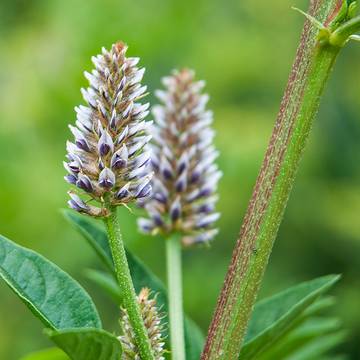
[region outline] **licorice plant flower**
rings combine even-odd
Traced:
[[[102,49],[102,54],[92,58],[95,69],[90,73],[84,72],[91,85],[86,89],[82,89],[82,95],[87,104],[76,107],[77,119],[75,125],[69,126],[74,138],[74,142],[67,142],[67,162],[63,163],[68,173],[65,177],[66,181],[77,187],[77,192],[73,191],[68,192],[71,198],[68,203],[70,207],[79,212],[95,216],[108,216],[108,210],[105,204],[113,205],[126,204],[136,199],[142,199],[149,195],[151,191],[150,179],[151,175],[145,166],[149,160],[149,153],[143,150],[151,137],[147,132],[149,123],[144,120],[148,113],[149,103],[143,104],[139,101],[145,94],[147,87],[140,84],[145,70],[136,66],[140,58],[126,57],[127,46],[120,42],[112,46],[111,50]],[[100,205],[92,205],[92,199]]]
[[[182,284],[181,245],[190,245],[209,242],[217,233],[214,223],[219,218],[219,214],[215,210],[215,204],[218,198],[217,193],[217,184],[222,174],[215,163],[218,153],[213,145],[214,131],[211,127],[213,116],[212,112],[206,109],[208,95],[200,93],[204,86],[204,81],[194,81],[194,71],[185,69],[181,71],[174,71],[171,76],[163,78],[163,83],[166,89],[157,91],[156,95],[162,104],[152,108],[155,121],[151,129],[153,140],[150,146],[152,150],[150,167],[154,174],[152,181],[153,194],[141,202],[148,214],[148,218],[139,218],[138,223],[141,231],[152,234],[160,234],[166,239],[167,277],[169,300],[169,311],[170,337],[172,358],[182,360],[186,358],[185,352],[184,319],[182,305]]]
[[[87,105],[76,107],[77,117],[75,126],[69,125],[75,140],[67,143],[67,160],[64,164],[67,171],[66,181],[76,186],[78,191],[70,191],[69,206],[75,210],[96,217],[102,217],[106,226],[117,282],[123,298],[122,304],[128,313],[130,323],[134,332],[134,345],[138,348],[140,358],[151,359],[153,351],[137,299],[126,256],[116,209],[117,205],[125,205],[132,201],[146,198],[151,192],[151,173],[147,165],[151,156],[145,149],[151,138],[148,132],[149,123],[144,120],[148,113],[149,104],[141,104],[140,99],[145,95],[146,87],[140,84],[145,70],[137,67],[138,58],[126,57],[127,45],[118,41],[109,51],[103,48],[101,54],[91,59],[96,68],[90,73],[84,73],[91,86],[81,91]]]
[[[194,81],[194,72],[187,69],[180,71],[174,71],[172,76],[163,78],[163,83],[167,90],[157,90],[156,95],[162,104],[153,107],[153,114],[155,122],[151,130],[153,135],[151,165],[154,175],[152,180],[153,194],[144,204],[150,218],[139,218],[139,227],[144,232],[169,234],[175,232],[182,234],[182,241],[184,245],[208,242],[218,233],[213,224],[220,216],[215,210],[215,204],[218,198],[216,192],[221,173],[214,162],[219,153],[213,145],[214,131],[211,127],[213,113],[205,108],[209,98],[207,94],[200,93],[204,86],[204,81]]]

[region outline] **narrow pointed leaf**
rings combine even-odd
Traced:
[[[325,292],[338,281],[339,275],[330,275],[297,285],[286,290],[267,299],[260,301],[255,307],[249,325],[244,345],[240,354],[240,360],[252,359],[263,352],[274,342],[286,334],[292,328],[292,324],[300,317],[309,306],[313,304],[318,297]]]
[[[76,360],[119,360],[122,352],[120,341],[113,335],[103,330],[95,329],[68,329],[70,330],[52,331],[46,331],[51,340],[65,352],[68,354],[71,359]]]
[[[196,323],[189,317],[185,317],[184,333],[185,337],[186,359],[193,360],[199,360],[205,341],[204,335]]]
[[[335,305],[336,301],[335,297],[330,295],[325,295],[327,296],[322,296],[319,298],[311,305],[306,309],[302,315],[303,316],[307,318],[311,317],[312,316],[320,314],[318,313],[323,313],[324,311],[325,310],[334,305]]]
[[[139,259],[126,249],[127,258],[135,289],[137,293],[144,287],[149,287],[153,292],[157,294],[157,303],[164,313],[167,313],[168,309],[167,291],[164,285],[159,278],[155,275]],[[83,234],[85,238],[104,262],[105,264],[109,264],[111,259],[111,253],[108,244],[106,232],[101,228],[91,219],[65,209],[65,217]],[[189,318],[185,316],[185,322],[184,326],[185,334],[186,352],[187,360],[198,360],[202,350],[204,342],[204,337],[199,327]],[[106,290],[105,283],[96,282]],[[114,291],[108,291],[113,298]],[[108,260],[104,260],[104,256],[108,256]],[[169,321],[165,318],[165,322]],[[113,270],[112,266],[111,271]]]
[[[311,318],[292,331],[275,344],[272,344],[271,347],[258,357],[261,360],[286,359],[291,355],[307,347],[307,345],[316,339],[319,339],[325,335],[334,333],[340,330],[341,323],[338,319],[330,318]]]
[[[47,327],[54,329],[89,327],[101,328],[101,322],[95,306],[87,292],[72,278],[66,273],[54,264],[35,252],[27,249],[16,244],[4,237],[0,236],[0,276],[15,293]]]
[[[306,346],[294,354],[288,357],[286,360],[296,360],[323,359],[322,356],[342,343],[346,339],[347,335],[347,331],[339,331],[339,332],[332,334],[327,335],[320,338],[315,339]]]
[[[65,218],[83,235],[85,239],[97,254],[103,263],[107,268],[110,272],[114,273],[114,269],[112,257],[111,250],[108,244],[108,240],[106,235],[101,227],[95,222],[91,221],[87,218],[65,208],[62,212]]]

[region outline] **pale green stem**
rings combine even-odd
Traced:
[[[123,306],[127,311],[129,318],[135,337],[136,344],[142,360],[153,360],[154,358],[148,335],[140,310],[130,272],[126,256],[123,242],[119,224],[116,211],[116,207],[109,206],[110,216],[104,219],[107,228],[109,241],[113,259],[117,281],[123,296]]]
[[[171,235],[166,241],[167,269],[168,294],[169,302],[169,312],[170,332],[171,352],[173,360],[185,360],[184,324],[183,306],[182,287],[182,249],[180,236],[176,235]]]

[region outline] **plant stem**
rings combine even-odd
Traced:
[[[297,55],[279,113],[260,173],[258,177],[232,258],[231,262],[210,328],[204,351],[201,360],[238,359],[248,323],[261,283],[284,212],[295,177],[319,104],[322,93],[340,49],[340,46],[320,45],[317,39],[318,31],[310,26],[309,22],[306,22]],[[326,24],[332,20],[342,4],[337,0],[313,0],[308,13]]]
[[[167,273],[169,304],[170,339],[171,343],[172,360],[185,360],[184,324],[184,322],[182,292],[182,255],[181,238],[176,235],[171,235],[166,241],[167,269]]]
[[[147,331],[145,327],[138,303],[135,291],[129,269],[121,233],[116,211],[116,207],[109,206],[110,216],[104,219],[107,228],[110,246],[112,254],[115,270],[117,280],[123,296],[123,306],[127,311],[129,318],[135,337],[136,344],[140,352],[141,359],[148,360],[153,360],[154,358]]]

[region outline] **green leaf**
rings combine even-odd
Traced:
[[[89,218],[68,210],[64,210],[63,212],[66,218],[84,237],[100,258],[111,272],[112,274],[114,271],[111,252],[108,244],[107,235],[104,229],[99,226],[95,221]],[[161,305],[166,305],[167,299],[165,287],[161,281],[139,259],[126,249],[126,254],[132,278],[136,292],[139,293],[142,288],[149,287],[153,292],[157,294],[157,302]]]
[[[120,341],[113,335],[103,330],[97,329],[67,329],[69,330],[53,331],[46,330],[46,332],[53,342],[68,354],[71,359],[78,360],[119,360],[122,352]]]
[[[4,279],[7,284],[16,294],[46,326],[55,329],[90,327],[101,328],[101,322],[95,306],[87,293],[77,282],[61,269],[42,256],[33,251],[29,250],[14,243],[4,237],[0,236],[0,276]]]
[[[127,258],[135,289],[137,293],[144,287],[150,288],[153,292],[157,294],[157,304],[166,315],[168,311],[167,296],[167,291],[164,285],[158,277],[152,273],[150,269],[140,260],[126,249]],[[85,238],[104,262],[108,265],[111,258],[111,253],[108,244],[106,232],[101,228],[91,219],[66,210],[64,212],[67,219],[83,234]],[[202,350],[204,342],[204,337],[198,326],[191,320],[186,316],[184,325],[185,333],[186,352],[187,360],[198,360]],[[110,292],[105,280],[100,280],[98,275],[97,283],[114,298],[114,293],[113,288]],[[108,255],[109,259],[105,261],[103,257]],[[112,266],[110,271],[113,271]]]
[[[303,316],[307,318],[311,316],[316,315],[322,312],[332,306],[336,303],[336,301],[335,297],[326,295],[328,296],[322,296],[319,298],[312,304],[306,309],[302,315]]]
[[[337,282],[340,276],[336,275],[329,275],[292,287],[267,299],[260,301],[255,307],[249,325],[244,345],[240,353],[240,359],[251,359],[260,354],[290,330],[293,324],[315,300]]]
[[[106,233],[104,237],[104,230],[95,222],[87,218],[65,208],[62,212],[65,218],[82,234],[89,244],[97,254],[107,268],[111,273],[114,273],[114,269],[111,251],[110,247],[108,245],[108,241]]]
[[[185,317],[184,324],[185,345],[186,351],[186,360],[197,360],[199,359],[203,349],[205,340],[204,336],[202,332],[196,323],[189,317]]]
[[[275,344],[274,344],[258,357],[259,360],[286,359],[291,355],[304,348],[313,340],[321,338],[322,336],[334,333],[340,329],[341,323],[338,319],[330,318],[311,318],[292,331],[290,332]]]
[[[320,338],[315,339],[307,345],[294,354],[288,357],[286,360],[295,360],[322,359],[322,355],[326,354],[326,353],[342,343],[346,339],[347,335],[347,331],[339,331],[338,333],[332,334],[327,335]]]
[[[122,302],[122,294],[118,284],[114,278],[114,277],[109,274],[109,273],[92,269],[86,269],[85,272],[85,276],[96,284],[103,289],[106,293],[110,295],[113,300],[116,304],[121,304]]]
[[[23,357],[19,360],[69,360],[69,358],[61,349],[57,348],[48,348],[50,349],[45,349],[40,351],[34,352]]]

